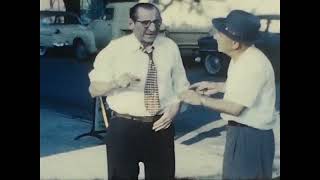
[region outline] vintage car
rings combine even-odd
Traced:
[[[97,49],[93,32],[84,24],[81,21],[78,16],[72,13],[59,11],[40,11],[40,56],[44,56],[49,48],[58,47],[71,47],[74,51],[75,56],[79,59],[83,59],[87,58],[91,54],[97,52]]]
[[[280,77],[280,29],[275,32],[271,32],[270,29],[271,23],[276,21],[280,21],[280,15],[259,15],[261,22],[261,35],[260,39],[256,41],[255,46],[258,48],[268,57],[272,64],[274,69],[276,78],[279,79]],[[218,45],[216,40],[212,36],[208,36],[199,39],[198,42],[199,50],[197,55],[195,58],[195,62],[202,62],[207,72],[212,75],[219,75],[226,76],[227,71],[230,59],[230,57],[225,54],[218,51]]]

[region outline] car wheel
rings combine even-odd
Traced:
[[[75,57],[80,60],[84,60],[84,59],[88,58],[89,54],[85,46],[85,45],[82,40],[77,40],[74,44]]]
[[[204,65],[207,72],[211,75],[215,75],[219,73],[221,69],[221,62],[220,58],[215,55],[207,55],[204,61]]]
[[[46,54],[47,50],[47,48],[45,47],[40,46],[40,56],[44,56]]]

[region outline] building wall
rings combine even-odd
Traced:
[[[159,7],[162,12],[163,20],[164,24],[166,24],[170,30],[178,30],[183,29],[189,31],[199,30],[200,31],[208,31],[211,26],[211,21],[213,17],[219,17],[226,16],[231,10],[236,9],[240,9],[245,10],[258,15],[261,14],[280,14],[280,0],[201,0],[197,3],[193,0],[159,0]],[[65,10],[63,0],[54,0],[53,10]],[[50,0],[40,0],[40,10],[50,9]],[[273,22],[270,28],[270,32],[280,32],[280,21],[278,22]],[[140,2],[149,2],[153,0],[140,0]],[[84,7],[86,0],[81,0]]]
[[[231,10],[236,9],[242,9],[257,15],[264,14],[275,14],[280,15],[280,0],[200,0],[200,2],[196,3],[192,0],[160,0],[159,8],[163,10],[162,14],[163,18],[165,24],[169,25],[170,29],[188,29],[191,31],[196,29],[201,30],[208,30],[211,26],[211,21],[213,17],[225,17]],[[280,32],[280,21],[271,25],[270,31],[275,32]],[[165,5],[172,3],[172,4],[165,9]]]

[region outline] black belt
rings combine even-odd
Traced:
[[[228,121],[228,125],[231,126],[245,127],[250,127],[244,124],[239,123],[235,121]]]
[[[133,120],[144,122],[154,122],[161,118],[163,114],[159,115],[151,116],[133,116],[125,114],[120,114],[114,111],[111,112],[112,117],[117,117]]]

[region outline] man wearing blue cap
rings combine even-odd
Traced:
[[[222,119],[228,121],[225,150],[223,164],[223,179],[272,179],[272,168],[275,150],[273,128],[275,124],[274,114],[275,110],[275,80],[273,67],[267,57],[258,49],[254,46],[254,42],[259,38],[260,21],[259,18],[247,12],[240,10],[232,10],[226,18],[217,18],[212,20],[213,26],[218,31],[215,35],[217,40],[219,51],[229,55],[231,59],[228,70],[228,74],[226,82],[199,82],[190,86],[190,90],[186,91],[180,95],[180,99],[189,104],[205,106],[221,113]],[[225,93],[223,99],[213,98],[209,96],[219,92]]]

